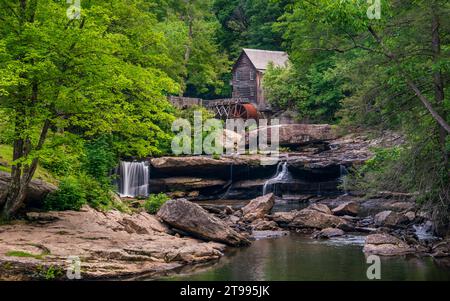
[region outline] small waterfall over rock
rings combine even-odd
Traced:
[[[136,196],[146,197],[148,196],[149,180],[150,174],[150,170],[149,166],[147,162],[131,162],[121,161],[119,168],[119,193],[121,197],[138,197]]]
[[[289,174],[288,165],[286,161],[284,162],[279,162],[275,176],[270,179],[266,181],[263,187],[263,195],[265,195],[271,191],[272,193],[274,186],[276,190],[276,184],[280,183],[284,183],[287,182],[292,179],[292,177],[290,173]]]
[[[344,195],[346,195],[348,194],[348,190],[347,185],[348,187],[348,182],[347,177],[348,171],[344,165],[340,165],[340,175],[339,179],[341,184],[341,186],[344,192]]]
[[[415,231],[415,233],[419,240],[432,240],[436,239],[436,238],[433,233],[433,225],[430,221],[426,221],[425,223],[418,225],[413,225],[413,227]]]

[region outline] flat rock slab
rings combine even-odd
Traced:
[[[364,253],[379,255],[388,256],[394,256],[410,254],[415,253],[415,249],[403,241],[398,238],[388,234],[381,233],[379,234],[373,234],[366,237],[365,245],[363,249]]]
[[[160,276],[188,264],[203,263],[218,260],[223,254],[226,245],[213,242],[206,242],[188,237],[181,238],[170,234],[169,228],[154,216],[144,213],[130,215],[118,211],[100,212],[85,206],[80,212],[70,211],[29,214],[32,221],[19,221],[12,224],[0,226],[0,279],[44,279],[49,276],[47,272],[50,268],[55,271],[54,277],[58,279],[66,279],[67,261],[71,255],[80,258],[82,279],[111,279],[128,278],[144,275],[149,278]]]

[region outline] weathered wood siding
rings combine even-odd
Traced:
[[[245,53],[243,53],[238,60],[235,65],[233,69],[233,73],[232,82],[233,90],[232,97],[247,99],[251,102],[257,104],[257,89],[258,91],[257,82],[257,73],[258,73]]]
[[[264,96],[263,81],[263,75],[265,75],[261,72],[257,72],[257,101],[258,107],[260,110],[264,110],[265,109],[267,104]]]

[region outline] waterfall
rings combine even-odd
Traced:
[[[119,193],[121,197],[138,197],[136,196],[147,197],[148,195],[148,191],[150,171],[149,166],[147,162],[131,162],[121,161],[119,169]]]
[[[292,178],[289,172],[287,162],[280,162],[277,167],[277,170],[275,176],[270,179],[266,181],[263,187],[263,195],[266,195],[269,191],[269,189],[272,190],[273,186],[279,183],[284,183],[288,181]]]
[[[430,221],[426,221],[425,223],[418,225],[413,225],[413,227],[415,231],[415,233],[419,240],[432,240],[437,238],[433,235],[433,226],[431,222]]]
[[[346,175],[348,174],[348,171],[344,165],[340,165],[340,175],[339,180],[341,184],[344,191],[344,195],[347,195],[348,193],[348,188],[347,190],[348,183]]]

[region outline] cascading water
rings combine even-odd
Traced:
[[[422,224],[418,225],[413,225],[413,227],[415,231],[415,233],[419,240],[432,240],[436,239],[436,238],[433,233],[433,224],[429,221],[427,221]]]
[[[344,195],[347,195],[348,193],[347,187],[348,185],[348,181],[346,176],[348,173],[348,171],[344,165],[340,165],[340,177],[339,179],[341,183],[343,191],[344,191]]]
[[[119,169],[119,193],[121,197],[138,197],[136,196],[147,197],[148,195],[149,180],[150,174],[150,170],[149,166],[147,162],[131,162],[121,161]]]
[[[263,195],[265,195],[270,192],[271,192],[274,186],[279,183],[285,183],[292,179],[292,177],[290,173],[289,174],[288,166],[287,162],[280,162],[277,167],[277,171],[274,177],[266,181],[263,187]]]

